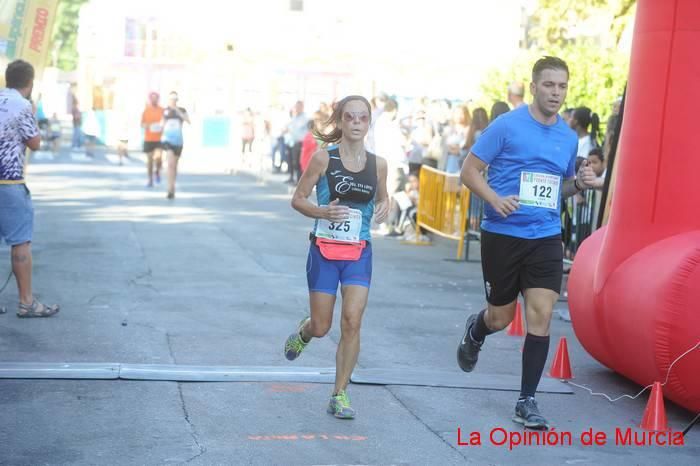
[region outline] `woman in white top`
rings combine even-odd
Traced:
[[[577,133],[579,139],[577,157],[586,159],[592,149],[599,146],[598,142],[599,128],[600,123],[599,116],[587,107],[579,107],[574,110],[570,123],[570,127]],[[589,125],[591,128],[590,134],[588,130]]]

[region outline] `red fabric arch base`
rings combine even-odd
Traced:
[[[700,190],[697,185],[700,168],[700,148],[696,131],[697,105],[700,100],[700,54],[696,51],[700,40],[700,2],[693,0],[639,0],[634,35],[625,113],[617,161],[618,171],[609,225],[587,239],[577,253],[569,281],[569,299],[574,329],[578,338],[589,353],[606,366],[643,385],[665,380],[670,363],[700,340]],[[666,397],[694,412],[700,411],[700,349],[686,356],[674,366],[663,392]]]

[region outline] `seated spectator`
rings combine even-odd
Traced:
[[[392,201],[391,210],[388,218],[389,232],[386,236],[400,236],[404,234],[409,225],[414,227],[415,223],[415,219],[419,196],[419,177],[415,174],[409,174],[404,190],[397,192],[392,195]]]

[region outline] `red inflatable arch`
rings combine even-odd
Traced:
[[[569,281],[569,298],[574,331],[586,350],[601,363],[642,385],[664,380],[671,363],[700,340],[700,135],[696,134],[700,101],[700,0],[639,0],[634,35],[624,119],[616,162],[617,177],[609,224],[592,235],[578,250]],[[700,412],[700,350],[695,350],[675,364],[663,392],[666,397],[694,412]]]

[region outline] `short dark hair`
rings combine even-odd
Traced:
[[[551,56],[542,56],[534,65],[532,71],[532,81],[536,82],[540,75],[543,70],[547,69],[551,69],[556,70],[558,69],[566,71],[568,79],[569,75],[569,70],[567,65],[565,61],[557,57]]]
[[[27,87],[32,83],[35,75],[33,65],[23,60],[19,59],[10,63],[7,67],[5,73],[6,88],[19,89]]]
[[[601,162],[605,161],[602,148],[598,147],[591,149],[588,154],[588,156],[594,156],[598,157]]]

